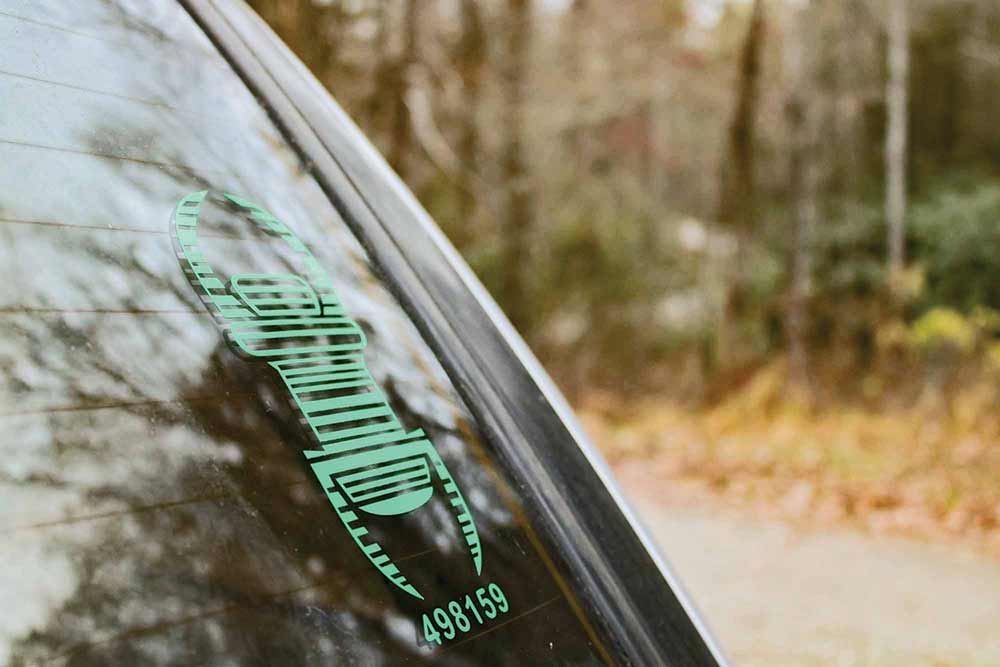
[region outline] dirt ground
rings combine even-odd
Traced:
[[[723,506],[699,506],[673,502],[643,461],[624,461],[614,467],[620,483],[668,561],[679,576],[735,667],[995,667],[1000,664],[1000,560],[961,544],[939,544],[827,525],[820,531]]]

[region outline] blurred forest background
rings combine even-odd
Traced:
[[[991,0],[251,0],[251,4],[299,55],[375,143],[460,250],[576,406],[611,461],[646,460],[680,500],[729,502],[787,516],[972,540],[1000,554],[1000,4]]]

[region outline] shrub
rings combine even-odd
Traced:
[[[946,306],[968,313],[980,305],[1000,311],[1000,184],[979,182],[971,187],[954,187],[943,190],[914,206],[912,214],[915,259],[925,268],[927,281],[925,297],[927,307]]]

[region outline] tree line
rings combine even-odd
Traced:
[[[726,3],[658,1],[421,0],[253,0],[252,5],[306,63],[377,145],[458,247],[520,330],[571,394],[596,386],[625,392],[650,386],[704,399],[776,361],[786,365],[789,388],[809,399],[859,390],[868,376],[928,380],[942,364],[996,355],[1000,306],[1000,135],[992,114],[1000,101],[1000,7],[989,0],[732,0]]]

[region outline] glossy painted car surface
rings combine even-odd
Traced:
[[[635,525],[561,397],[499,310],[420,206],[324,90],[248,8],[236,0],[0,1],[0,234],[0,558],[0,663],[125,664],[722,664],[721,658],[677,586]],[[322,430],[347,392],[334,325],[361,334],[352,352],[367,391],[378,392],[391,427],[372,431],[375,418],[356,410],[353,428],[387,436],[353,459],[337,458],[357,434],[324,443]],[[256,316],[254,334],[326,338],[255,364],[255,349],[239,342]],[[288,368],[314,366],[331,395],[304,397]],[[198,245],[189,244],[193,206],[183,204],[198,192]],[[286,308],[281,319],[259,308]]]

